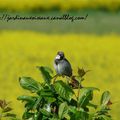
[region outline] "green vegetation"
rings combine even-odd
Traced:
[[[19,80],[21,87],[27,90],[28,90],[34,94],[30,96],[24,95],[18,97],[17,99],[23,101],[21,102],[25,102],[24,115],[23,113],[22,119],[27,120],[27,119],[38,120],[112,120],[112,119],[109,113],[110,108],[109,105],[111,105],[110,96],[110,95],[109,91],[105,91],[102,95],[101,97],[101,101],[99,105],[93,104],[92,101],[94,99],[93,95],[93,91],[96,90],[100,91],[99,90],[98,88],[90,87],[80,87],[84,78],[85,73],[86,75],[86,71],[83,69],[78,68],[78,75],[73,77],[75,79],[69,78],[69,82],[58,80],[57,79],[52,81],[52,79],[56,79],[50,75],[54,73],[53,72],[50,68],[41,66],[40,67],[36,67],[40,70],[44,80],[45,81],[41,83],[36,81],[33,78],[29,77],[20,77]],[[91,107],[95,110],[91,112],[90,108]]]

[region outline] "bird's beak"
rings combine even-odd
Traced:
[[[56,59],[60,59],[60,55],[58,55],[57,54]]]

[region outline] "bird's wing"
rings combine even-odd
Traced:
[[[73,75],[72,74],[72,70],[71,65],[67,59],[64,59],[64,63],[62,64],[64,64],[65,74],[69,76]]]

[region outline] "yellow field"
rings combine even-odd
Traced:
[[[18,0],[20,1],[16,0],[0,0],[0,7],[1,9],[16,10],[25,10],[40,9],[40,10],[45,9],[43,10],[55,9],[66,10],[75,9],[92,8],[96,9],[97,8],[104,8],[110,10],[116,10],[120,8],[120,0]]]
[[[10,31],[4,31],[0,33],[0,98],[5,99],[12,101],[12,106],[14,110],[18,115],[22,115],[23,105],[18,101],[16,99],[18,95],[28,94],[20,88],[18,81],[18,76],[31,76],[39,81],[42,80],[38,70],[36,70],[35,66],[42,65],[48,66],[53,68],[53,60],[57,52],[57,51],[61,50],[65,52],[66,57],[68,58],[72,65],[75,74],[78,67],[83,67],[92,71],[88,73],[86,77],[86,81],[84,82],[84,86],[92,86],[100,88],[101,92],[104,90],[109,90],[112,94],[112,101],[116,103],[112,105],[112,114],[115,120],[120,120],[120,114],[119,116],[120,110],[120,35],[109,35],[101,36],[97,35],[75,34],[67,34],[63,35],[57,34],[47,34],[37,33],[26,31],[20,31],[16,32]],[[98,99],[96,96],[96,100]]]

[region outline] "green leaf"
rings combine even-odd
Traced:
[[[97,109],[97,105],[94,104],[89,102],[88,105],[89,106],[95,108],[93,109]]]
[[[52,114],[46,110],[45,109],[41,109],[40,112],[45,116],[50,117]]]
[[[98,116],[94,119],[97,120],[112,120],[112,118],[106,115],[101,115],[99,116]]]
[[[79,111],[77,111],[74,115],[73,113],[70,120],[88,120],[89,117],[88,113],[82,110]]]
[[[106,92],[103,92],[101,99],[101,105],[107,105],[110,100],[111,96],[109,91],[104,91]]]
[[[46,83],[50,84],[52,78],[53,77],[49,74],[54,72],[50,69],[51,68],[40,66],[41,67],[38,66],[36,67],[40,70],[43,77]]]
[[[48,97],[53,97],[53,94],[51,90],[46,90],[44,89],[40,91],[39,95],[45,97],[45,96]]]
[[[72,113],[76,113],[77,111],[77,107],[75,106],[69,106],[69,112]]]
[[[42,89],[42,87],[39,82],[36,81],[30,77],[20,77],[19,80],[21,87],[32,92],[36,92]]]
[[[78,98],[78,101],[79,107],[83,107],[84,108],[88,105],[89,101],[91,101],[93,98],[93,90],[99,90],[96,88],[91,87],[88,87],[80,89],[80,94]]]
[[[27,111],[34,110],[34,106],[36,102],[30,102],[32,101],[28,102],[25,104],[25,107]]]
[[[33,108],[34,110],[37,109],[40,104],[40,103],[42,99],[42,97],[40,95],[35,102]]]
[[[55,102],[56,100],[56,98],[52,97],[45,97],[46,101],[49,103]]]
[[[52,90],[48,88],[49,89],[44,89],[46,88],[42,89],[43,90],[39,91],[38,95],[45,99],[48,103],[54,102],[56,99],[54,96],[54,94]]]
[[[58,114],[60,119],[64,118],[65,116],[68,112],[68,106],[66,102],[60,104]]]
[[[56,92],[63,98],[68,101],[69,101],[73,98],[70,97],[72,97],[74,93],[71,87],[63,82],[64,81],[58,80],[60,81],[56,81],[54,85]]]
[[[16,99],[18,100],[22,100],[23,102],[26,101],[27,103],[26,102],[25,106],[28,111],[30,110],[34,110],[37,109],[38,105],[39,107],[40,101],[43,99],[39,96],[40,97],[27,96],[20,96]]]
[[[53,70],[50,68],[46,66],[44,66],[45,72],[46,70],[49,74],[53,74]]]
[[[50,120],[59,120],[59,118],[55,117],[51,118],[48,119]]]
[[[98,88],[94,87],[83,87],[92,91],[96,90],[99,91],[100,91]]]
[[[86,107],[88,104],[90,100],[92,100],[93,95],[91,90],[85,89],[83,91],[83,88],[78,99],[79,108],[80,107]]]
[[[36,97],[28,96],[22,95],[24,96],[20,96],[16,99],[19,100],[25,101],[34,102],[36,99]]]
[[[24,112],[23,117],[22,115],[23,120],[26,120],[31,118],[32,119],[33,119],[34,113],[29,112],[25,111],[27,112]]]
[[[112,120],[110,116],[109,118],[107,115],[101,115],[101,118],[104,120]]]

